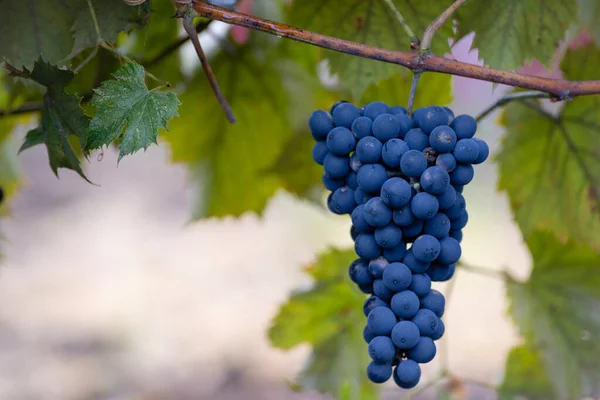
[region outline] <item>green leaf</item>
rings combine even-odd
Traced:
[[[143,67],[134,62],[128,62],[114,74],[115,80],[105,81],[95,92],[90,104],[97,110],[89,126],[89,139],[87,143],[86,150],[96,149],[109,144],[121,138],[119,145],[119,160],[126,155],[134,153],[141,149],[146,149],[153,143],[157,142],[159,128],[165,129],[168,122],[171,118],[178,115],[177,108],[180,103],[175,93],[161,93],[149,90],[145,83],[145,71]]]
[[[473,46],[479,49],[479,55],[486,65],[505,70],[515,70],[527,61],[535,59],[548,66],[559,43],[565,36],[565,32],[571,25],[577,23],[577,5],[575,1],[529,0],[508,0],[504,1],[470,0],[459,11],[459,29],[462,34],[467,34],[474,31],[475,35]]]
[[[313,345],[313,351],[299,378],[300,385],[305,389],[314,389],[321,392],[330,393],[341,399],[363,399],[376,398],[374,385],[368,384],[365,370],[369,360],[362,334],[365,323],[362,307],[365,297],[347,278],[348,266],[356,257],[352,250],[341,251],[333,249],[319,255],[316,262],[306,269],[315,281],[311,289],[293,294],[288,302],[282,306],[269,332],[270,341],[276,348],[287,349],[305,343]]]
[[[579,399],[589,394],[590,390],[600,377],[600,318],[597,311],[600,307],[600,254],[587,247],[572,240],[561,242],[552,233],[538,231],[528,237],[527,244],[533,257],[533,268],[529,281],[522,283],[509,279],[507,283],[507,295],[510,300],[509,311],[529,346],[537,350],[554,390],[555,398],[562,400],[571,399]]]
[[[70,58],[78,54],[84,49],[95,46],[103,40],[105,41],[114,42],[120,32],[129,30],[133,28],[139,27],[145,23],[148,15],[148,6],[146,3],[140,6],[130,6],[122,1],[106,0],[92,0],[93,12],[86,2],[80,1],[81,4],[78,9],[72,29],[74,38],[73,48],[68,58]],[[93,11],[101,36],[99,37],[96,30]]]
[[[17,138],[5,137],[0,139],[0,186],[2,189],[4,195],[4,199],[0,204],[0,216],[7,214],[7,207],[8,201],[17,191],[21,183],[20,177],[21,173],[21,169],[17,157],[16,149],[18,148],[15,144]],[[2,123],[3,119],[0,119],[0,129],[3,128]]]
[[[291,24],[332,36],[381,48],[403,51],[410,51],[410,39],[385,2],[381,0],[357,1],[351,2],[340,0],[305,0],[293,2],[289,17]],[[351,91],[355,99],[360,98],[365,90],[371,85],[404,69],[399,66],[335,52],[326,52],[325,56],[329,59],[332,71],[339,74],[340,81]],[[428,25],[452,3],[450,1],[428,0],[414,1],[392,0],[416,34],[420,36]],[[449,50],[448,40],[452,35],[452,23],[447,23],[438,32],[432,44],[432,52],[442,54]]]
[[[535,229],[550,229],[561,237],[569,237],[600,250],[600,165],[598,161],[600,154],[600,141],[597,134],[600,129],[600,100],[596,95],[576,99],[564,106],[558,122],[548,118],[529,105],[538,103],[513,103],[506,107],[503,119],[507,132],[501,152],[497,156],[500,169],[499,187],[508,193],[515,217],[526,238]],[[567,53],[563,66],[567,79],[589,79],[594,72],[594,65],[600,62],[600,52],[591,46]]]
[[[79,151],[74,149],[72,144],[69,140],[69,136],[75,136],[78,140],[79,147],[84,147],[86,143],[89,118],[84,114],[80,104],[80,98],[66,93],[65,88],[73,78],[74,74],[69,70],[62,70],[39,58],[31,72],[24,70],[23,77],[34,81],[47,88],[42,107],[41,122],[40,126],[28,132],[20,151],[23,151],[35,145],[46,144],[51,168],[58,177],[58,168],[67,168],[75,171],[86,180],[77,155]]]
[[[579,8],[579,18],[582,24],[591,32],[594,39],[597,44],[600,44],[600,3],[596,0],[578,0]]]
[[[551,384],[545,372],[543,363],[540,355],[538,352],[526,345],[522,345],[513,348],[510,352],[507,359],[506,364],[504,380],[498,389],[501,400],[513,400],[521,396],[529,400],[547,400],[553,398],[553,393]]]

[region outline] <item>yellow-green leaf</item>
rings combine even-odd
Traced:
[[[522,398],[528,400],[548,400],[554,397],[551,384],[547,377],[540,353],[526,345],[521,345],[513,348],[510,352],[506,361],[505,374],[503,381],[498,390],[500,400],[513,400],[517,398]]]

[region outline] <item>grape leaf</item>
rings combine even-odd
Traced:
[[[153,143],[157,142],[159,128],[165,129],[168,122],[171,118],[178,115],[177,108],[180,103],[175,93],[161,93],[149,90],[145,83],[145,69],[135,62],[128,62],[114,74],[115,80],[104,81],[99,88],[94,90],[91,104],[97,111],[90,124],[89,131],[89,137],[85,150],[100,148],[121,138],[119,145],[119,161],[126,155],[134,153],[141,149],[146,149]]]
[[[352,250],[332,249],[319,255],[317,261],[305,270],[315,281],[311,289],[293,294],[287,303],[281,307],[269,332],[269,338],[274,346],[281,349],[289,349],[306,342],[314,347],[305,369],[300,373],[299,382],[304,389],[314,389],[321,392],[330,393],[340,398],[357,399],[371,396],[375,397],[375,387],[368,383],[365,371],[369,358],[362,335],[362,331],[366,320],[361,309],[366,296],[347,279],[348,266],[356,257]]]
[[[552,232],[537,231],[529,236],[527,243],[533,259],[533,267],[529,281],[522,283],[509,279],[507,283],[507,295],[510,301],[509,311],[528,344],[537,350],[553,388],[557,399],[580,399],[589,393],[600,377],[600,318],[597,311],[600,307],[600,254],[588,247],[571,240],[560,242]]]
[[[268,200],[282,185],[282,178],[273,173],[273,166],[279,159],[285,146],[289,144],[297,129],[306,130],[307,119],[315,105],[315,99],[323,90],[314,72],[317,59],[315,49],[296,43],[279,41],[273,46],[264,46],[264,42],[251,38],[249,43],[236,49],[234,55],[223,51],[211,62],[222,90],[230,103],[238,120],[236,124],[229,124],[216,100],[203,73],[199,72],[182,97],[181,114],[187,117],[172,122],[169,134],[164,136],[171,144],[173,161],[188,163],[194,180],[201,186],[207,176],[209,180],[207,189],[194,209],[193,217],[234,215],[238,216],[247,211],[261,212]],[[313,75],[308,74],[308,67],[294,61],[313,59],[312,68]]]
[[[508,193],[515,217],[526,238],[535,228],[550,229],[561,237],[569,237],[587,244],[596,249],[600,249],[600,165],[600,100],[595,95],[576,99],[565,105],[557,120],[550,119],[530,105],[538,103],[514,103],[506,107],[503,120],[507,130],[502,149],[497,158],[500,169],[499,187]],[[595,65],[600,62],[600,51],[591,46],[568,52],[563,63],[563,69],[568,79],[592,79],[596,74]]]
[[[293,2],[288,18],[293,25],[336,37],[386,49],[405,51],[410,51],[410,39],[385,2],[381,0],[355,1],[334,0],[305,0]],[[332,72],[337,73],[341,81],[351,92],[357,100],[368,87],[382,79],[388,78],[399,71],[404,71],[401,67],[394,65],[335,52],[326,52],[325,56],[329,59]],[[392,0],[417,35],[421,35],[428,25],[432,21],[452,3],[450,1],[428,0]],[[432,52],[442,54],[449,50],[448,39],[453,35],[451,23],[447,23],[438,32],[432,44]]]
[[[39,58],[31,72],[25,69],[21,76],[34,81],[47,88],[42,107],[41,123],[38,127],[29,131],[20,150],[23,151],[36,145],[45,144],[47,148],[51,168],[58,177],[58,168],[65,168],[73,170],[89,182],[82,170],[77,154],[79,150],[74,149],[73,142],[69,140],[70,136],[78,138],[78,146],[82,148],[86,145],[89,119],[84,113],[80,105],[80,98],[75,95],[65,93],[65,87],[72,81],[74,74],[69,70],[62,70]]]
[[[513,400],[517,398],[523,398],[529,400],[547,400],[554,397],[551,384],[545,372],[541,357],[539,353],[527,345],[520,345],[512,349],[509,354],[506,363],[504,380],[498,389],[500,400]]]
[[[575,1],[531,0],[512,0],[492,2],[488,0],[469,0],[459,11],[459,30],[462,35],[475,31],[473,46],[479,49],[479,56],[483,59],[485,64],[497,68],[508,70],[515,70],[527,61],[536,59],[544,64],[549,65],[559,41],[565,37],[565,32],[571,25],[577,23],[577,5]]]
[[[596,0],[578,0],[579,8],[579,18],[582,24],[588,29],[589,29],[597,44],[600,44],[600,3]]]
[[[70,58],[78,54],[85,49],[94,46],[102,41],[114,42],[120,32],[125,31],[141,26],[146,22],[148,15],[148,6],[146,2],[142,5],[133,7],[128,5],[122,1],[106,0],[94,0],[91,2],[100,33],[101,37],[98,37],[92,12],[87,4],[81,4],[76,14],[72,28],[74,39],[73,47],[69,57]],[[171,5],[171,12],[174,10]]]

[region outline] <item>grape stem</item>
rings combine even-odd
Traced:
[[[344,53],[403,66],[411,70],[437,72],[454,75],[548,93],[561,100],[576,96],[600,94],[600,81],[571,81],[547,78],[514,72],[504,71],[482,66],[471,64],[433,55],[422,58],[420,51],[402,52],[378,48],[312,32],[269,20],[226,9],[203,2],[196,2],[193,6],[198,15],[227,23],[261,31],[281,37]]]
[[[405,31],[409,38],[412,46],[416,48],[420,43],[419,39],[412,30],[400,12],[394,4],[392,0],[384,0],[384,1],[390,9]]]
[[[408,116],[412,116],[417,89],[418,84],[422,73],[420,72],[414,72],[412,79],[411,87],[409,95],[409,98],[407,106]]]
[[[513,101],[517,100],[521,100],[541,98],[551,98],[554,100],[559,100],[547,93],[536,91],[524,91],[522,92],[518,92],[510,93],[504,96],[499,99],[494,103],[487,108],[476,117],[476,121],[479,122],[482,120],[498,108],[503,106]]]
[[[470,272],[479,274],[496,279],[503,280],[501,281],[506,281],[509,276],[505,271],[501,271],[488,268],[481,267],[468,265],[463,263],[457,264],[457,268]]]
[[[426,29],[423,35],[423,38],[421,42],[420,49],[422,54],[428,54],[430,49],[433,38],[437,32],[450,18],[458,8],[464,4],[467,0],[457,0],[434,20]]]

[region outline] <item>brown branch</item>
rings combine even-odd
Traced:
[[[433,38],[437,32],[447,21],[459,7],[463,5],[467,0],[456,0],[453,4],[435,19],[426,29],[423,35],[421,43],[421,51],[429,51],[431,44]]]
[[[202,48],[193,23],[193,16],[187,14],[182,17],[183,25],[193,44],[205,73],[213,91],[217,99],[224,111],[230,123],[235,123],[236,119],[230,106],[222,92],[219,86],[215,75]]]
[[[466,63],[433,55],[421,60],[418,52],[401,52],[373,47],[304,30],[287,25],[229,10],[203,2],[196,2],[194,6],[195,11],[201,16],[231,24],[258,30],[297,41],[344,53],[403,66],[409,69],[414,70],[438,72],[507,85],[526,89],[542,91],[551,94],[559,99],[564,99],[575,96],[600,94],[600,81],[570,81],[539,77],[531,75],[499,70],[491,68]]]

